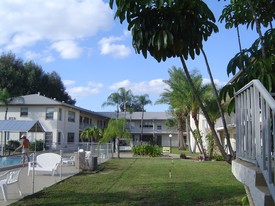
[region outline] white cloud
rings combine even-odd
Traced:
[[[228,82],[223,82],[218,79],[214,79],[214,82],[218,88],[220,88],[226,85],[227,83]],[[210,79],[204,78],[203,79],[203,83],[206,84],[210,84],[211,83]]]
[[[154,80],[139,82],[138,83],[132,82],[128,81],[130,80],[126,80],[119,82],[115,83],[109,87],[110,90],[114,90],[115,91],[122,87],[126,88],[127,90],[131,89],[132,92],[136,95],[147,94],[151,95],[156,94],[158,95],[165,91],[163,90],[169,87],[164,83],[162,79],[154,79]]]
[[[74,41],[66,40],[62,41],[60,41],[52,44],[51,48],[57,51],[63,59],[70,59],[77,58],[82,55],[83,49],[77,45]]]
[[[76,82],[73,80],[63,80],[64,85],[66,86],[70,86],[75,84]]]
[[[116,37],[112,36],[107,38],[102,38],[99,42],[100,51],[102,55],[110,55],[114,57],[125,57],[131,54],[131,49],[128,47],[122,44],[118,44],[118,42],[123,40],[128,34],[129,33],[124,32],[124,35],[120,37]]]
[[[48,1],[40,0],[0,0],[0,17],[1,21],[0,28],[0,47],[8,51],[23,51],[21,49],[32,48],[42,41],[41,45],[45,47],[39,50],[46,50],[47,46],[47,43],[53,43],[53,48],[58,52],[60,52],[60,56],[64,58],[77,58],[81,53],[82,49],[78,46],[80,41],[88,37],[95,35],[98,31],[111,29],[110,28],[113,23],[113,14],[108,4],[102,0],[57,0],[46,0]],[[69,52],[64,50],[69,48]]]
[[[72,98],[80,99],[84,97],[86,97],[97,94],[101,92],[101,88],[103,87],[103,84],[100,83],[90,82],[86,85],[88,86],[79,86],[67,88],[67,92],[72,96]],[[76,82],[72,80],[66,80],[64,81],[63,81],[65,85],[70,86],[75,84]]]

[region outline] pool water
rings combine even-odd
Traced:
[[[22,159],[21,157],[1,157],[0,160],[0,167],[4,167],[7,166],[20,164]]]

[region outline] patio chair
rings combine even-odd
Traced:
[[[53,177],[56,171],[57,173],[57,169],[61,162],[61,157],[59,154],[51,153],[44,153],[39,155],[38,155],[36,159],[36,162],[29,162],[28,165],[28,177],[30,173],[30,172],[35,171],[35,174],[37,171],[44,172],[51,172]]]
[[[19,176],[22,169],[21,167],[20,169],[16,169],[8,171],[0,176],[0,185],[3,195],[4,201],[7,201],[8,197],[7,188],[8,186],[13,184],[17,184],[19,191],[19,195],[22,196],[22,193],[20,189],[19,180]]]
[[[73,156],[75,155],[71,156],[68,158],[62,158],[62,164],[71,165],[75,165],[75,156]]]

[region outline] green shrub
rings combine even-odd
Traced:
[[[8,143],[9,144],[5,147],[7,148],[12,151],[13,151],[18,147],[20,146],[20,142],[16,140],[9,140]]]
[[[180,156],[180,158],[185,159],[187,159],[187,157],[185,153],[181,153]]]
[[[224,157],[220,155],[214,155],[212,159],[218,161],[224,161]]]
[[[40,140],[36,140],[36,147],[36,151],[43,151],[44,147],[43,149],[44,143],[44,141]],[[31,142],[30,145],[29,149],[32,151],[34,151],[35,149],[35,142]]]
[[[132,151],[134,155],[149,156],[153,157],[160,156],[161,154],[161,148],[159,146],[155,145],[150,145],[145,144],[141,145],[133,146]]]

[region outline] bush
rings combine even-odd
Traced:
[[[181,153],[180,156],[180,158],[185,159],[187,159],[187,157],[185,153]]]
[[[159,146],[155,145],[150,145],[145,144],[141,145],[133,146],[132,151],[134,155],[149,156],[153,157],[160,156],[161,154],[161,148]]]
[[[44,143],[44,141],[40,140],[36,140],[36,151],[43,151],[44,147],[43,149]],[[30,145],[29,149],[33,151],[35,150],[35,142],[31,142]]]
[[[12,151],[13,151],[18,147],[20,146],[20,142],[16,140],[9,140],[8,143],[9,144],[5,147],[7,148]]]
[[[224,161],[224,160],[223,156],[219,155],[215,155],[211,158],[214,160],[219,161]]]

